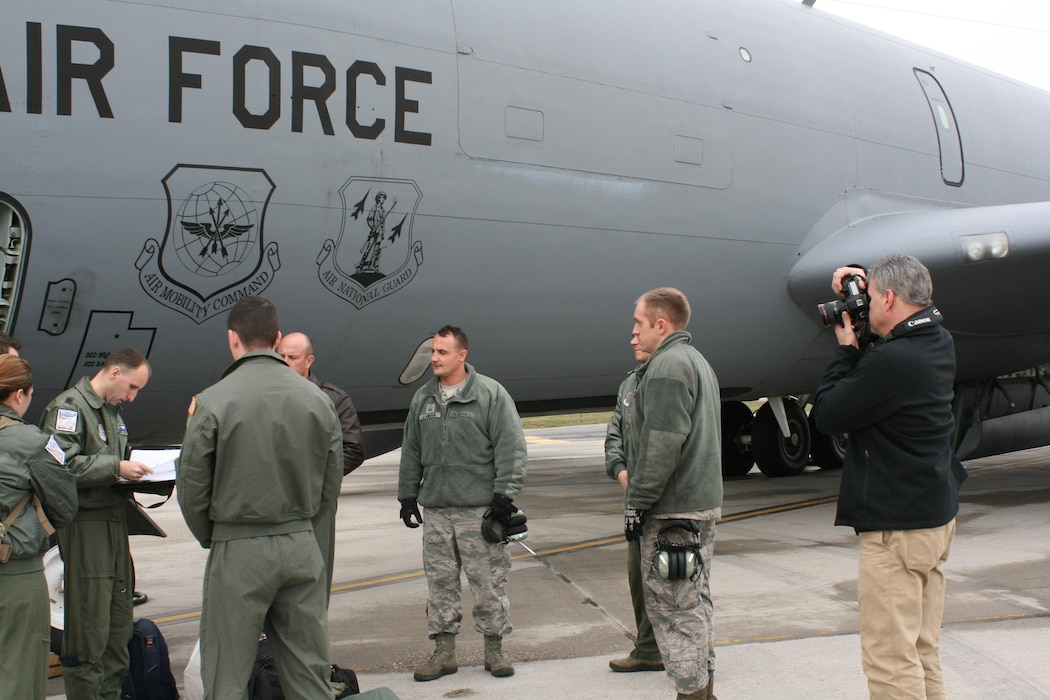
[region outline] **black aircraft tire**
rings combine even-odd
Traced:
[[[790,433],[788,438],[784,439],[769,403],[762,406],[756,413],[752,431],[752,447],[757,465],[764,475],[774,477],[795,476],[804,471],[809,459],[811,442],[808,418],[803,408],[794,399],[784,399],[784,407]]]
[[[816,429],[810,416],[809,423],[812,441],[811,454],[814,464],[826,470],[838,470],[843,468],[847,438],[844,434],[827,435]]]
[[[722,448],[721,467],[723,477],[738,477],[746,475],[754,465],[754,456],[750,443],[741,439],[751,435],[754,416],[750,408],[743,402],[724,402],[721,407],[721,428]]]

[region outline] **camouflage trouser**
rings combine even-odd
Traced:
[[[714,550],[715,528],[716,519],[699,520],[700,532],[695,536],[687,529],[675,528],[662,535],[669,542],[685,544],[698,539],[701,549],[702,566],[700,574],[695,579],[667,580],[660,577],[654,562],[657,555],[656,541],[659,528],[668,521],[652,520],[645,524],[641,541],[641,565],[646,607],[667,672],[675,682],[679,693],[693,693],[707,686],[709,673],[714,670],[713,625],[713,606],[710,594],[710,568]]]
[[[428,634],[432,636],[443,633],[458,634],[462,618],[460,570],[465,571],[474,599],[473,615],[477,631],[485,635],[503,636],[511,631],[506,585],[511,563],[508,546],[486,542],[481,533],[482,516],[486,507],[425,508],[423,530],[423,561],[428,583]]]

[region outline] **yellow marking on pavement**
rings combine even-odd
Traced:
[[[525,435],[526,443],[530,443],[540,445],[547,445],[568,444],[572,441],[560,439],[544,438],[531,435]]]
[[[511,556],[517,560],[534,558],[579,551],[624,543],[623,535],[609,537],[535,551],[535,554],[526,552]],[[422,570],[413,571],[339,584],[332,587],[332,593],[360,590],[410,580],[423,578],[426,573]],[[835,502],[838,498],[832,496],[819,499],[815,499],[737,513],[720,519],[720,523],[730,522]],[[191,611],[155,618],[156,623],[178,623],[200,618],[201,611]],[[718,644],[735,644],[758,641],[770,641],[775,638],[725,641]]]

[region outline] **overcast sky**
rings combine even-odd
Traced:
[[[970,62],[1050,91],[1050,0],[816,0],[815,7]]]

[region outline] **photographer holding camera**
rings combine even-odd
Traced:
[[[928,270],[913,256],[891,255],[878,260],[869,271],[856,267],[838,268],[831,283],[836,293],[849,294],[841,282],[851,274],[861,277],[868,295],[866,337],[871,333],[873,342],[861,344],[847,309],[834,329],[839,345],[817,391],[812,410],[817,428],[828,434],[848,433],[835,525],[852,526],[861,538],[858,584],[862,662],[871,698],[945,698],[939,646],[946,582],[940,566],[947,560],[954,535],[960,483],[966,476],[952,449],[953,421],[952,407],[955,355],[952,337],[943,327],[941,314],[932,304],[932,284]]]

